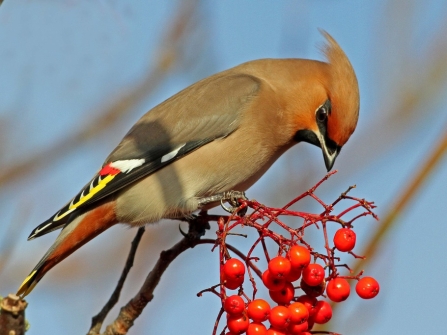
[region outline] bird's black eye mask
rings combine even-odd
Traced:
[[[332,151],[341,149],[335,142],[328,137],[327,132],[327,127],[328,117],[331,113],[331,102],[329,99],[316,110],[315,115],[316,122],[320,133],[324,136],[326,145]],[[303,129],[296,132],[294,139],[299,142],[303,141],[317,146],[321,148],[321,144],[316,134],[311,130],[307,129]]]

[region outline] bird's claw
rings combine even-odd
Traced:
[[[239,208],[240,204],[239,205],[239,200],[248,200],[244,192],[239,191],[235,191],[231,190],[233,191],[224,192],[224,195],[221,200],[221,207],[226,211],[231,214],[232,214]],[[244,216],[248,208],[244,208],[239,211],[239,216]],[[224,201],[227,201],[231,206],[232,207],[227,207],[224,205]]]
[[[186,238],[187,236],[188,238],[188,234],[181,229],[181,225],[179,223],[179,230],[181,235]]]

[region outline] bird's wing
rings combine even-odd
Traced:
[[[57,229],[69,223],[88,206],[106,197],[144,177],[151,174],[165,166],[216,139],[227,136],[237,129],[245,106],[256,96],[260,86],[258,79],[249,75],[239,74],[228,74],[224,72],[201,81],[189,87],[157,106],[141,118],[128,133],[117,147],[106,160],[102,168],[86,186],[66,205],[54,215],[34,229],[28,239],[32,239]]]

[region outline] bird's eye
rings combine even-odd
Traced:
[[[328,115],[328,112],[326,108],[322,106],[316,111],[316,117],[317,121],[323,122],[327,119]]]

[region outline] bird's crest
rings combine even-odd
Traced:
[[[329,64],[329,89],[332,106],[334,112],[328,123],[328,133],[337,144],[341,146],[345,144],[354,130],[357,124],[359,109],[359,91],[357,79],[353,68],[347,56],[335,40],[324,30],[319,30],[328,41],[322,49]]]

